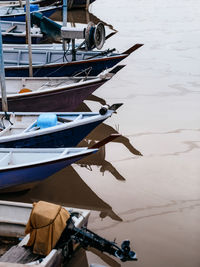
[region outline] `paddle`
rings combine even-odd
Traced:
[[[89,147],[90,149],[99,148],[112,141],[117,138],[121,136],[120,134],[111,134],[111,135],[98,142],[90,147]]]

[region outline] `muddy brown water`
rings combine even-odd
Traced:
[[[97,90],[91,100],[82,105],[81,110],[98,110],[102,103],[106,102],[110,104],[120,102],[125,103],[114,116],[96,129],[81,145],[86,145],[93,140],[99,140],[110,133],[118,132],[122,134],[120,138],[102,148],[98,154],[62,170],[28,192],[1,196],[2,199],[33,202],[40,199],[75,207],[92,209],[89,225],[90,229],[111,240],[115,238],[118,243],[125,239],[129,239],[138,256],[138,262],[130,262],[124,263],[102,254],[80,251],[68,266],[86,266],[90,263],[96,263],[108,266],[173,267],[200,267],[200,163],[200,84],[199,80],[200,70],[200,3],[195,0],[155,0],[108,0],[97,0],[90,8],[90,14],[84,12],[70,15],[74,20],[79,17],[84,21],[88,21],[93,16],[100,19],[118,31],[112,38],[108,39],[105,45],[106,49],[116,47],[121,52],[136,43],[144,43],[143,47],[139,49],[123,62],[128,65],[111,80],[102,87]]]

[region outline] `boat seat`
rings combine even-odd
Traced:
[[[11,32],[17,28],[17,25],[12,25],[11,27],[6,30],[6,34],[7,33]]]
[[[30,262],[38,260],[41,256],[33,253],[31,248],[29,247],[22,247],[17,245],[12,247],[4,254],[4,255],[0,257],[0,262],[17,263],[21,264],[25,264]]]

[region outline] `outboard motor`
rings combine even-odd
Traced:
[[[130,248],[130,241],[128,240],[123,241],[121,245],[121,248],[114,242],[107,240],[93,232],[85,227],[79,228],[75,227],[72,220],[69,219],[67,222],[67,225],[61,236],[61,237],[57,245],[57,247],[62,249],[63,251],[63,255],[68,255],[69,258],[69,253],[65,252],[65,248],[69,252],[70,248],[72,245],[70,243],[70,239],[72,242],[79,243],[83,248],[87,249],[88,247],[92,247],[102,252],[105,252],[118,258],[123,262],[128,261],[137,261],[136,253]]]

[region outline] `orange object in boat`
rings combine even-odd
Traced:
[[[23,88],[18,92],[21,93],[32,92],[32,90],[27,88]]]

